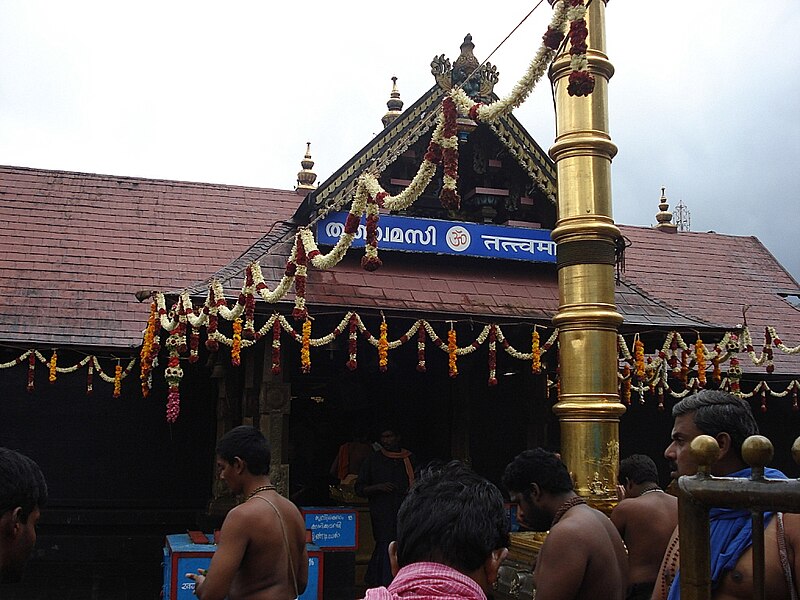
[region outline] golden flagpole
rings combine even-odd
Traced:
[[[587,48],[588,70],[595,78],[594,92],[584,97],[568,95],[567,88],[571,69],[569,47],[556,59],[550,72],[555,91],[557,119],[555,141],[549,152],[557,166],[558,188],[558,219],[552,235],[558,246],[559,311],[552,321],[559,329],[560,376],[559,400],[553,409],[560,419],[562,457],[573,476],[578,494],[587,498],[596,507],[608,511],[615,504],[619,453],[619,417],[626,410],[617,397],[617,330],[623,319],[615,307],[615,246],[620,234],[612,219],[611,162],[617,150],[609,135],[608,116],[608,82],[615,70],[606,55],[605,32],[605,1],[589,0],[586,17],[588,29]]]

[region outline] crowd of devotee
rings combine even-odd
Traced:
[[[681,597],[680,533],[677,498],[659,486],[656,460],[668,460],[673,480],[698,473],[698,458],[691,450],[691,441],[701,434],[713,437],[719,446],[719,459],[710,466],[710,475],[745,479],[752,473],[742,456],[743,441],[759,431],[748,402],[726,392],[703,390],[680,401],[672,409],[674,424],[662,458],[633,453],[620,462],[618,473],[618,502],[609,515],[590,506],[575,490],[570,472],[558,453],[541,448],[523,450],[505,467],[501,489],[459,461],[417,464],[414,454],[402,447],[400,433],[393,427],[384,428],[375,447],[361,440],[343,445],[330,470],[369,501],[375,546],[366,575],[365,600],[464,598],[482,600],[493,597],[500,569],[510,550],[510,520],[506,505],[507,498],[516,506],[516,520],[523,530],[548,532],[532,566],[537,599],[677,599]],[[181,575],[194,583],[194,594],[202,599],[300,598],[309,582],[305,524],[298,506],[280,494],[270,478],[270,446],[264,435],[252,426],[239,426],[225,434],[216,445],[218,479],[244,500],[227,513],[210,567]],[[45,476],[33,460],[10,449],[0,448],[0,584],[19,582],[36,541],[36,525],[49,497]],[[710,511],[711,595],[713,599],[753,598],[755,584],[750,510],[721,508]],[[763,598],[770,599],[797,598],[796,575],[800,566],[800,515],[776,512],[764,514],[765,561]],[[771,479],[785,479],[783,472],[767,468],[764,475]]]

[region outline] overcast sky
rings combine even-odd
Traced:
[[[173,0],[108,1],[2,0],[0,7],[0,164],[110,174],[293,189],[307,140],[311,142],[318,182],[326,178],[379,132],[394,74],[407,107],[434,83],[428,63],[439,53],[455,60],[464,35],[472,33],[477,59],[485,59],[537,1],[447,2],[412,0],[401,2],[307,0],[298,2]],[[609,86],[611,135],[620,150],[612,165],[614,216],[617,223],[647,226],[653,224],[662,185],[673,209],[681,199],[691,213],[691,230],[757,236],[798,280],[800,267],[797,169],[800,161],[800,76],[795,49],[800,26],[800,3],[796,0],[706,2],[695,0],[611,0],[607,7],[607,52],[617,71]],[[507,94],[534,55],[552,11],[545,1],[490,60],[500,70],[499,95]],[[554,137],[554,113],[546,81],[515,114],[545,150]]]

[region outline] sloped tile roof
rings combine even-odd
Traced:
[[[24,345],[43,344],[123,348],[139,345],[149,309],[148,303],[139,303],[133,294],[142,289],[177,289],[206,278],[256,242],[277,221],[290,218],[301,198],[291,191],[122,177],[0,166],[0,225],[4,230],[0,242],[0,342]]]
[[[767,325],[774,326],[786,345],[797,346],[800,342],[800,310],[781,297],[779,293],[800,293],[800,286],[756,237],[694,232],[668,233],[653,228],[620,226],[621,233],[632,242],[626,253],[624,279],[652,297],[657,298],[681,313],[730,329],[746,322],[753,335],[755,351],[760,354],[764,339],[764,329]],[[774,348],[776,372],[800,373],[800,355],[790,356]],[[743,368],[751,361],[742,360]]]

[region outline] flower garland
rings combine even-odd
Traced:
[[[388,327],[385,319],[382,319],[380,326],[380,337],[378,343],[378,358],[379,370],[386,373],[388,364],[388,346],[387,335]]]
[[[240,318],[236,318],[233,323],[233,343],[231,349],[231,364],[235,367],[240,366],[241,362],[242,331],[242,321]]]
[[[308,313],[305,304],[305,293],[307,274],[307,256],[305,246],[302,241],[302,237],[300,232],[298,232],[295,239],[296,257],[296,269],[294,277],[295,289],[295,307],[291,315],[297,320],[307,318]]]
[[[377,236],[377,231],[379,216],[379,207],[378,198],[386,192],[381,192],[375,197],[369,196],[366,211],[366,229],[365,254],[362,258],[361,264],[363,269],[367,271],[375,271],[383,264],[378,255],[377,250],[378,243]]]
[[[310,373],[311,368],[310,347],[311,325],[311,321],[307,317],[302,326],[302,336],[301,359],[301,372],[305,374]]]
[[[425,328],[420,326],[417,332],[417,356],[418,358],[416,370],[421,373],[426,373],[425,342]]]
[[[150,312],[146,327],[143,333],[143,341],[140,353],[140,375],[142,394],[144,398],[147,398],[152,388],[152,370],[157,364],[157,359],[160,348],[158,338],[156,334],[156,324],[158,317],[158,313],[156,301],[151,300]]]
[[[696,364],[697,376],[700,387],[705,387],[706,383],[706,375],[707,363],[705,353],[705,347],[699,335],[698,336],[695,345]]]
[[[57,351],[54,349],[52,353],[51,358],[49,362],[49,376],[48,378],[50,383],[52,384],[56,382],[57,364]]]
[[[93,382],[94,366],[93,361],[90,361],[87,371],[87,378],[86,382],[87,386],[87,392],[86,390],[87,396],[92,395],[93,391]]]
[[[456,332],[452,325],[451,328],[448,332],[448,342],[447,346],[448,352],[448,358],[449,376],[454,379],[458,373],[457,364],[457,349]]]
[[[534,324],[534,329],[532,335],[532,349],[531,353],[532,357],[532,372],[538,375],[541,371],[541,358],[540,337],[536,326]]]
[[[118,361],[115,367],[114,385],[113,392],[113,398],[119,398],[121,394],[121,388],[122,374],[123,370],[122,367]]]
[[[645,377],[644,345],[636,334],[634,342],[634,364],[635,368],[634,372],[636,377],[641,381],[643,381]]]
[[[445,209],[454,211],[460,208],[460,197],[457,189],[458,169],[458,142],[456,122],[458,116],[456,106],[452,97],[446,96],[441,104],[444,118],[444,125],[440,142],[442,150],[443,176],[443,184],[440,196],[440,202]]]
[[[357,369],[357,341],[358,331],[357,327],[358,319],[356,313],[351,313],[349,318],[348,327],[348,360],[346,364],[348,370],[353,371]]]
[[[34,390],[34,381],[36,356],[32,351],[28,358],[29,367],[28,370],[27,391],[31,394]]]
[[[631,404],[631,369],[629,365],[625,364],[623,367],[620,384],[620,395],[621,401],[629,407]]]
[[[488,366],[489,372],[488,385],[491,387],[497,385],[498,381],[496,375],[496,325],[491,324],[489,333],[488,354]]]
[[[165,376],[168,386],[168,391],[166,413],[166,419],[168,423],[175,423],[180,413],[180,383],[183,377],[184,373],[180,365],[180,360],[176,344],[170,345],[168,342],[169,356],[165,372]]]
[[[281,330],[281,322],[277,319],[273,319],[272,357],[271,373],[278,376],[281,372],[280,336]]]
[[[588,48],[586,41],[588,33],[585,17],[586,9],[583,0],[569,0],[570,8],[568,12],[570,23],[569,33],[570,43],[571,67],[572,71],[569,76],[567,90],[570,96],[588,96],[594,90],[595,82],[594,77],[587,71],[588,63],[586,55]]]

